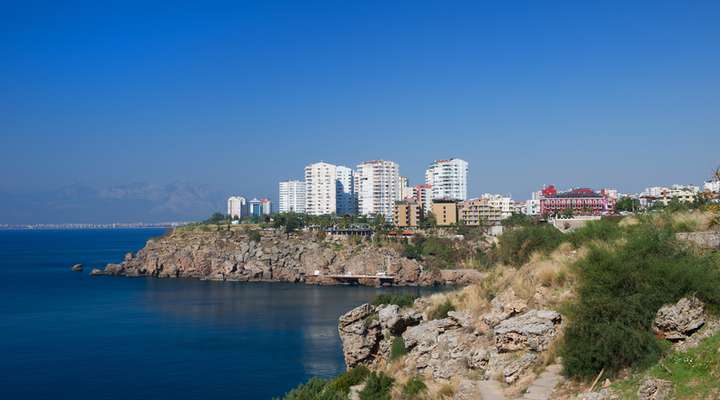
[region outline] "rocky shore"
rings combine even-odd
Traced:
[[[450,270],[446,271],[425,269],[418,261],[404,258],[393,247],[379,247],[367,241],[354,241],[341,237],[322,237],[310,232],[300,232],[288,236],[283,233],[274,231],[253,231],[235,228],[222,230],[175,230],[164,236],[149,240],[144,248],[135,253],[128,253],[121,264],[108,264],[103,270],[95,269],[91,274],[136,277],[181,278],[227,281],[265,281],[298,282],[314,284],[336,284],[348,281],[332,277],[340,275],[362,276],[353,282],[365,285],[379,285],[381,280],[373,278],[379,274],[393,277],[392,285],[427,285],[468,283],[481,279],[481,274],[473,270]]]

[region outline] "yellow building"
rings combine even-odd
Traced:
[[[393,217],[394,224],[398,227],[416,227],[421,223],[422,207],[419,203],[412,201],[399,201],[395,203]]]
[[[446,226],[453,225],[457,224],[458,220],[458,213],[457,202],[453,200],[433,200],[431,210],[435,218],[437,226]]]
[[[459,218],[465,225],[472,226],[480,226],[478,225],[490,226],[499,225],[503,215],[503,209],[494,205],[493,205],[490,200],[483,198],[472,199],[461,202],[458,205],[458,210]]]

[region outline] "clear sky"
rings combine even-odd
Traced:
[[[321,160],[353,166],[367,159],[390,159],[400,163],[401,173],[417,184],[432,159],[459,157],[470,162],[469,193],[498,192],[524,198],[541,185],[615,187],[623,191],[638,191],[649,185],[702,182],[720,161],[720,1],[497,1],[493,2],[409,1],[235,1],[161,2],[143,1],[0,1],[0,191],[7,193],[51,189],[75,183],[97,186],[142,182],[162,184],[178,181],[208,184],[247,196],[276,195],[279,179],[301,178],[303,165]]]

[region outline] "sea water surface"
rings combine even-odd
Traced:
[[[48,230],[0,231],[0,399],[268,399],[282,394],[313,376],[331,377],[345,370],[336,321],[342,313],[388,290],[418,292],[417,288],[382,289],[341,286],[313,286],[301,284],[213,282],[174,279],[89,277],[90,268],[121,261],[126,252],[139,250],[149,238],[164,233],[158,229],[120,229],[116,230]],[[85,272],[70,272],[70,266],[76,263],[84,264]]]

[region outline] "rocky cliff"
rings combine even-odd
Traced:
[[[289,235],[273,231],[252,231],[234,227],[229,230],[178,229],[165,236],[149,240],[144,248],[134,254],[129,253],[121,264],[108,264],[103,272],[95,269],[94,274],[129,276],[146,276],[164,278],[191,278],[213,280],[244,281],[274,281],[330,284],[346,282],[332,277],[334,275],[354,275],[375,276],[379,273],[394,277],[394,285],[428,285],[471,281],[478,278],[477,271],[463,273],[456,271],[451,274],[424,269],[419,262],[402,257],[394,248],[376,246],[366,241],[355,242],[342,238],[318,238],[315,234],[306,232]],[[378,279],[360,278],[357,283],[368,285],[378,285]]]

